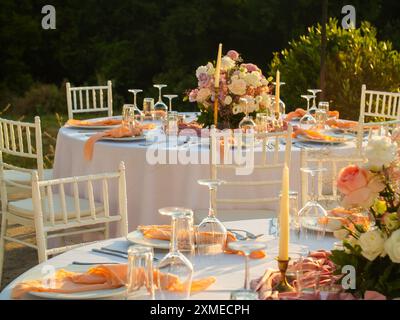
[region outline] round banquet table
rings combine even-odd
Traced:
[[[59,178],[117,171],[120,162],[125,161],[127,188],[129,230],[135,229],[138,225],[147,224],[158,224],[169,223],[169,219],[158,214],[158,208],[173,206],[181,206],[190,208],[195,211],[208,209],[209,195],[206,187],[198,185],[197,179],[206,179],[210,177],[210,167],[206,164],[189,164],[156,164],[148,162],[149,148],[148,144],[142,142],[126,142],[100,141],[95,144],[93,159],[89,161],[84,160],[83,149],[90,131],[64,127],[59,130],[57,140],[54,169],[54,177]],[[229,198],[263,198],[277,195],[281,191],[273,185],[265,188],[250,187],[245,190],[237,188],[229,191]],[[185,152],[189,150],[196,155],[197,159],[208,159],[209,146],[204,143],[190,143],[186,145],[172,144],[159,146],[169,152]],[[300,148],[297,144],[293,144],[290,170],[291,174],[291,190],[300,192]],[[336,156],[344,155],[348,156],[356,147],[354,142],[348,142],[340,145],[327,147],[334,148]],[[110,207],[116,211],[118,200],[118,194],[110,192]],[[281,176],[280,170],[270,171],[266,177],[270,180]],[[94,189],[96,200],[101,201],[101,188]],[[239,205],[225,205],[224,209],[240,209]],[[261,146],[255,148],[255,161],[257,161],[257,154],[261,155]],[[280,145],[280,157],[284,155],[285,145]],[[265,209],[260,207],[254,207],[251,209]],[[221,197],[225,196],[221,188]],[[229,173],[234,175],[234,170]],[[117,236],[114,231],[113,236]]]
[[[236,255],[230,255],[224,254],[220,256],[208,257],[195,257],[194,264],[194,279],[204,278],[210,276],[216,277],[216,282],[210,286],[207,290],[193,294],[190,299],[199,300],[229,300],[230,296],[230,292],[242,288],[244,280],[244,257]],[[75,261],[79,262],[102,263],[126,263],[126,259],[112,256],[99,254],[92,251],[93,248],[97,248],[106,247],[111,249],[126,250],[131,244],[125,239],[119,238],[99,242],[72,250],[48,260],[47,262],[40,264],[29,270],[17,278],[4,289],[0,294],[0,300],[6,300],[11,299],[11,291],[14,286],[24,280],[39,279],[44,276],[43,270],[49,270],[48,266],[54,267],[55,269],[64,268]],[[268,268],[277,269],[275,258],[278,253],[278,241],[265,236],[259,241],[267,241],[268,245],[266,251],[267,257],[263,259],[250,261],[250,274],[252,280],[261,277]],[[271,219],[254,219],[256,220],[237,221],[225,222],[226,228],[235,228],[240,227],[255,234],[265,234]],[[290,243],[289,255],[293,255],[301,249],[316,250],[322,249],[332,250],[335,240],[331,235],[327,234],[324,239],[312,242],[304,243],[302,245]],[[165,255],[166,251],[161,251],[155,250],[155,256],[160,259]],[[29,294],[23,299],[38,299]],[[124,298],[121,296],[113,299],[119,299]],[[46,265],[46,269],[42,268]]]

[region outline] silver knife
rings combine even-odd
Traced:
[[[97,249],[93,248],[92,251],[92,252],[108,255],[118,257],[123,259],[127,259],[127,255],[125,255],[118,253],[111,252]]]

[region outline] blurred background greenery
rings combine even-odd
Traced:
[[[215,58],[218,43],[223,42],[225,50],[234,49],[240,52],[246,61],[255,63],[268,75],[273,75],[277,68],[281,69],[283,79],[288,85],[281,90],[283,99],[291,109],[303,104],[298,97],[308,88],[319,86],[320,29],[317,25],[321,20],[321,1],[311,0],[106,0],[54,0],[50,3],[55,6],[57,14],[57,30],[45,30],[41,29],[41,9],[49,1],[33,0],[0,0],[0,108],[10,103],[12,115],[47,115],[56,113],[66,114],[65,82],[70,81],[74,86],[104,84],[109,78],[114,83],[114,108],[118,113],[123,103],[132,99],[126,90],[133,88],[145,89],[143,96],[157,96],[157,90],[151,86],[156,82],[169,84],[164,93],[178,93],[182,99],[186,90],[196,86],[195,71],[197,67]],[[357,30],[351,33],[338,28],[342,18],[341,9],[348,1],[329,1],[328,16],[338,20],[330,22],[328,30],[327,90],[326,95],[342,113],[343,117],[355,118],[358,107],[361,84],[365,82],[370,89],[393,90],[399,89],[399,56],[397,51],[400,47],[400,2],[396,0],[365,0],[351,1],[357,11]],[[180,100],[174,104],[181,110],[194,110],[197,106]],[[361,21],[369,21],[371,25],[365,23],[361,28]]]

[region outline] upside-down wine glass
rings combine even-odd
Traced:
[[[154,84],[153,86],[159,89],[159,98],[157,102],[154,106],[154,111],[156,115],[157,118],[164,118],[166,114],[168,111],[168,107],[162,100],[162,88],[164,88],[168,86],[164,84]]]
[[[196,240],[197,250],[199,254],[204,255],[214,255],[218,254],[223,253],[226,241],[227,231],[224,225],[220,222],[216,216],[216,210],[215,206],[216,192],[218,187],[225,183],[225,181],[219,180],[203,179],[205,180],[198,180],[198,184],[209,187],[209,205],[208,216],[198,225],[196,233]]]
[[[251,240],[247,240],[243,241],[238,241],[230,242],[228,246],[230,249],[243,252],[245,257],[245,272],[244,285],[243,289],[236,290],[231,293],[231,300],[238,300],[237,296],[240,296],[240,300],[257,300],[258,296],[257,292],[251,290],[249,282],[250,282],[250,276],[249,257],[252,252],[265,249],[267,246],[267,244],[263,242]]]
[[[172,95],[164,95],[163,97],[167,98],[169,101],[169,112],[173,111],[172,110],[172,100],[178,97],[178,95],[174,95],[170,94]]]
[[[189,209],[177,207],[170,207],[159,209],[159,213],[163,215],[170,216],[172,219],[172,228],[169,253],[159,262],[157,267],[158,271],[158,276],[157,280],[158,292],[163,300],[177,300],[188,299],[190,295],[191,286],[193,275],[193,266],[189,259],[178,249],[189,248],[191,252],[194,250],[193,231],[192,227],[193,215],[193,211]],[[177,283],[175,284],[181,288],[178,290],[170,290],[171,283]]]
[[[314,95],[301,95],[301,99],[302,98],[307,100],[307,110],[306,108],[307,112],[310,108],[310,100],[314,98]]]
[[[316,102],[318,92],[319,93],[323,91],[319,89],[308,89],[308,93],[309,91],[313,96],[313,104],[311,108],[309,110],[310,113],[313,114],[318,110]]]
[[[300,230],[299,237],[301,241],[317,240],[321,240],[325,237],[327,222],[327,212],[322,205],[318,203],[317,198],[315,192],[315,179],[318,173],[327,171],[327,168],[301,168],[301,171],[305,173],[310,175],[311,180],[309,196],[309,200],[299,212],[298,217],[300,226]]]
[[[240,98],[240,103],[244,105],[245,107],[245,117],[241,120],[239,124],[239,128],[245,133],[248,131],[254,130],[256,126],[256,125],[251,116],[249,116],[248,107],[249,107],[250,99],[248,98]]]

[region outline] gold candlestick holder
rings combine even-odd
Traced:
[[[289,264],[290,258],[287,260],[281,260],[278,258],[275,259],[278,261],[278,268],[281,274],[280,283],[279,281],[278,285],[273,289],[279,292],[294,292],[295,290],[289,283],[286,276],[287,269]]]

